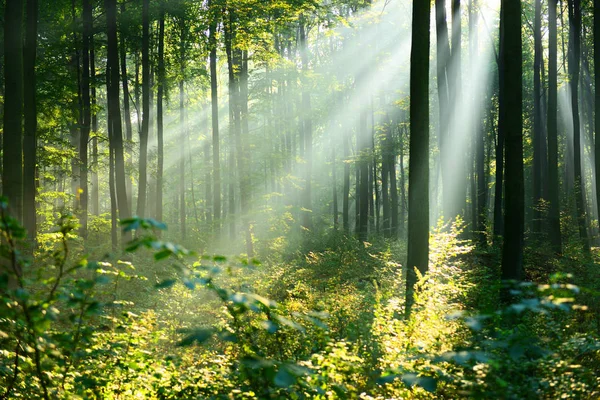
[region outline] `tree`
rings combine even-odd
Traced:
[[[88,191],[88,144],[91,127],[91,109],[90,86],[90,42],[92,39],[92,25],[93,21],[91,4],[89,0],[83,0],[83,40],[82,47],[83,59],[82,84],[81,91],[82,95],[83,113],[79,151],[80,163],[80,215],[81,231],[84,239],[87,235],[88,209],[89,192]]]
[[[121,19],[119,39],[119,49],[121,74],[123,97],[123,109],[125,128],[125,136],[127,143],[131,143],[133,139],[133,130],[131,121],[129,80],[128,73],[127,64],[126,31],[127,25],[125,19],[126,13],[125,2],[123,1],[120,5],[120,13]],[[127,178],[126,182],[127,192],[130,210],[133,210],[133,197],[132,180]],[[132,155],[129,155],[126,159],[127,170],[129,170],[132,165]],[[136,107],[139,109],[139,103],[136,99]],[[138,120],[139,118],[139,111],[138,112]]]
[[[543,131],[542,118],[542,84],[541,80],[542,58],[542,54],[543,50],[542,45],[541,22],[541,0],[535,0],[534,37],[534,106],[533,110],[534,114],[533,151],[534,149],[533,161],[533,204],[534,208],[533,227],[534,234],[540,234],[542,230],[542,217],[541,208],[543,184],[543,161],[546,157],[545,150],[545,136]]]
[[[23,152],[23,224],[31,240],[35,240],[37,231],[36,222],[36,208],[35,204],[36,192],[37,136],[37,125],[36,75],[35,71],[37,51],[38,0],[28,0],[27,4],[26,27],[27,25],[25,44],[23,52],[24,86],[24,129]]]
[[[139,178],[138,186],[137,213],[142,219],[145,215],[146,211],[147,179],[147,162],[148,142],[150,111],[150,61],[149,50],[150,46],[149,31],[149,0],[143,0],[142,23],[142,101],[143,105],[142,118],[142,128],[140,132]]]
[[[107,83],[107,91],[109,123],[110,138],[114,157],[114,177],[116,188],[116,198],[118,206],[118,214],[121,220],[131,217],[126,187],[125,168],[123,145],[119,91],[119,58],[117,34],[117,7],[116,0],[104,0],[107,24],[107,66],[108,70]],[[129,235],[123,235],[123,242],[128,241]]]
[[[161,0],[160,6],[159,27],[158,62],[157,106],[157,152],[156,205],[156,218],[159,222],[163,220],[163,185],[164,163],[164,119],[163,103],[165,88],[165,80],[166,76],[165,71],[165,15],[164,4]]]
[[[594,67],[595,89],[595,162],[596,193],[599,213],[600,216],[600,0],[594,0],[593,7],[594,5]],[[551,0],[551,2],[556,2],[556,0]]]
[[[522,276],[523,253],[524,217],[524,190],[523,157],[522,104],[522,59],[521,24],[521,0],[502,0],[501,33],[504,44],[501,51],[501,55],[504,78],[500,88],[501,92],[508,101],[501,103],[500,117],[506,129],[506,144],[505,165],[506,169],[505,184],[505,212],[504,221],[505,231],[502,252],[502,278],[506,280],[520,280]]]
[[[3,126],[4,126],[3,143],[2,193],[7,197],[13,214],[18,220],[22,220],[23,212],[23,170],[22,166],[23,158],[23,127],[22,123],[23,111],[23,36],[22,32],[23,16],[23,0],[6,0],[5,4],[4,25],[4,82],[5,88]]]
[[[410,124],[409,197],[407,271],[406,288],[406,316],[410,315],[414,294],[414,286],[416,282],[415,267],[423,274],[428,271],[429,237],[429,96],[429,57],[430,35],[429,21],[431,6],[430,1],[413,1],[412,43],[410,66]]]
[[[210,56],[209,54],[210,70],[211,100],[212,145],[213,153],[212,162],[213,160],[213,211],[215,232],[218,237],[220,232],[221,208],[221,178],[220,155],[219,120],[218,87],[217,64],[217,15],[213,6],[212,0],[209,0],[208,6],[210,15],[209,36]]]
[[[547,119],[548,141],[548,179],[549,221],[549,236],[552,247],[557,254],[562,252],[560,221],[559,186],[558,173],[558,143],[557,120],[557,74],[558,70],[557,59],[557,0],[549,0],[548,10],[549,42],[548,77],[548,110]],[[598,147],[600,143],[597,139],[596,143]]]
[[[584,183],[582,178],[581,143],[581,131],[579,111],[579,85],[580,69],[581,47],[581,4],[580,0],[569,0],[568,4],[569,8],[570,37],[569,56],[569,68],[571,95],[571,103],[573,118],[573,132],[574,166],[575,198],[579,233],[585,251],[589,252],[589,245],[585,220]]]

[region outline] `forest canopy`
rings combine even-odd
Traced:
[[[0,117],[0,399],[481,399],[600,398],[600,159],[600,0],[0,0]]]

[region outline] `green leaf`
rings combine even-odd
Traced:
[[[169,257],[169,256],[174,253],[169,249],[164,249],[154,254],[154,259],[157,261],[159,261]]]
[[[275,376],[274,381],[275,385],[276,385],[280,387],[285,388],[289,387],[295,383],[297,378],[289,372],[288,372],[286,368],[282,367],[283,368],[280,368]]]
[[[214,331],[211,329],[206,329],[197,329],[195,330],[180,341],[177,345],[181,347],[188,346],[195,344],[201,344],[207,341],[213,335]]]
[[[176,280],[174,279],[166,279],[155,285],[155,288],[159,289],[163,289],[172,287],[176,282]]]

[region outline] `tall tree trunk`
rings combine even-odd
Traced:
[[[212,141],[213,157],[213,206],[214,224],[215,232],[218,238],[220,233],[221,219],[221,179],[220,156],[219,121],[218,86],[217,63],[217,42],[216,33],[218,20],[216,10],[212,9],[212,0],[209,0],[209,10],[211,13],[211,20],[209,28],[210,64],[211,102]]]
[[[485,134],[482,117],[478,117],[475,123],[474,131],[475,137],[475,173],[477,181],[476,197],[477,209],[476,213],[478,237],[479,243],[486,244],[487,198],[487,186],[485,166]],[[479,40],[478,31],[479,22],[478,11],[480,6],[478,0],[472,0],[471,6],[471,38],[472,42],[471,53],[471,65],[474,70],[478,53]],[[475,98],[473,104],[476,104],[478,98]],[[491,95],[487,100],[491,103]]]
[[[506,131],[506,180],[505,231],[502,255],[502,278],[506,280],[520,280],[522,276],[524,221],[524,192],[523,157],[522,102],[522,59],[521,24],[521,0],[502,0],[502,32],[504,44],[501,54],[504,77],[500,90],[508,101],[500,104],[505,109],[500,111],[500,117],[503,121]]]
[[[142,21],[142,101],[143,105],[142,118],[142,128],[140,134],[139,174],[137,206],[137,213],[139,217],[144,218],[146,213],[147,181],[147,158],[150,112],[150,63],[149,48],[150,44],[149,31],[149,0],[143,0]]]
[[[233,44],[234,36],[233,27],[234,17],[231,10],[228,10],[228,18],[224,25],[225,33],[225,44],[228,68],[229,92],[229,122],[230,126],[229,161],[230,176],[229,189],[229,204],[230,240],[235,239],[236,233],[235,208],[235,190],[234,186],[235,176],[235,168],[236,164],[234,151],[240,134],[240,120],[238,100],[239,100],[239,85],[238,78],[235,73],[236,67],[234,56]],[[241,160],[239,153],[238,160]]]
[[[571,89],[571,103],[573,115],[573,131],[574,165],[575,197],[580,240],[583,242],[584,250],[589,251],[589,245],[585,220],[584,183],[582,179],[581,144],[581,131],[579,113],[579,82],[580,68],[581,46],[581,5],[580,0],[569,0],[570,41],[573,43],[569,48],[570,52],[569,61],[569,70]]]
[[[97,136],[98,128],[98,121],[96,109],[97,100],[96,95],[96,79],[95,56],[95,49],[93,33],[93,26],[90,26],[91,32],[89,41],[90,51],[90,72],[91,94],[91,107],[92,111],[91,118],[91,131],[93,136],[92,143],[92,161],[93,169],[91,181],[92,190],[91,191],[92,213],[95,215],[99,215],[100,211],[99,202],[99,188],[98,165],[98,140]]]
[[[506,109],[506,96],[504,90],[499,89],[505,85],[505,75],[504,57],[500,57],[498,65],[498,98],[499,106],[498,129],[498,134],[495,152],[496,165],[494,201],[494,225],[493,229],[494,243],[499,242],[500,238],[504,233],[504,170],[505,164],[504,160],[505,134],[506,119],[503,115]],[[504,54],[505,48],[504,30],[503,17],[504,9],[502,6],[500,21],[500,54]]]
[[[367,110],[363,106],[359,118],[359,126],[357,130],[358,161],[359,183],[357,194],[359,201],[359,209],[358,238],[362,241],[367,241],[368,237],[369,217],[369,152],[370,148],[369,143],[369,133],[367,127]]]
[[[184,86],[185,78],[186,53],[185,48],[186,44],[185,25],[182,20],[180,27],[181,31],[180,44],[180,70],[179,93],[179,111],[180,147],[179,170],[179,196],[180,204],[179,208],[180,214],[180,229],[182,241],[186,239],[186,209],[185,186],[185,151],[186,145],[185,108],[184,102],[185,98]]]
[[[240,199],[242,215],[242,220],[246,243],[247,255],[250,258],[254,257],[253,240],[249,218],[251,198],[251,187],[250,174],[251,168],[249,154],[247,150],[247,144],[249,133],[249,121],[248,98],[249,94],[248,79],[248,50],[239,50],[234,53],[237,54],[237,62],[240,72],[238,82],[238,128],[236,142],[238,157],[238,168],[240,176]]]
[[[36,89],[36,75],[35,71],[37,48],[38,0],[27,0],[27,13],[25,46],[23,50],[24,88],[24,129],[23,152],[23,224],[28,233],[29,240],[35,241],[36,237],[36,206],[35,202],[36,194],[36,173],[37,151],[37,112]]]
[[[595,163],[596,195],[598,207],[598,216],[600,220],[600,0],[594,0],[593,6],[594,8],[594,59],[595,101],[594,105],[595,109],[595,119],[594,123],[595,129]],[[557,0],[550,0],[550,2],[554,2]]]
[[[165,71],[164,50],[165,28],[165,14],[163,1],[160,4],[159,29],[158,60],[158,76],[157,99],[157,167],[156,190],[156,218],[159,222],[163,220],[163,184],[164,162],[164,131],[163,108],[163,103],[165,84]]]
[[[441,170],[445,217],[447,219],[452,217],[445,213],[450,211],[448,206],[452,183],[451,181],[452,159],[452,155],[449,148],[449,134],[448,130],[449,120],[450,94],[448,82],[450,77],[449,75],[450,49],[446,10],[446,0],[435,0],[436,26],[436,66],[439,109],[438,138],[438,143],[440,150],[440,161],[442,166]]]
[[[346,234],[350,233],[349,209],[350,207],[350,165],[349,161],[350,155],[349,135],[346,131],[347,127],[344,125],[342,125],[344,165],[343,187],[342,216],[343,229]]]
[[[304,143],[304,148],[305,152],[304,157],[306,161],[305,190],[304,188],[302,207],[309,211],[305,211],[303,215],[303,224],[305,228],[312,228],[312,163],[313,142],[312,133],[311,100],[307,74],[308,74],[308,47],[307,42],[305,17],[301,15],[300,22],[300,50],[302,66],[302,119]]]
[[[89,197],[88,186],[88,145],[91,126],[91,110],[90,87],[90,57],[89,52],[91,36],[92,12],[91,3],[87,0],[83,0],[83,44],[82,49],[83,57],[83,70],[81,83],[82,111],[83,111],[80,141],[79,146],[80,176],[80,189],[78,194],[80,199],[80,222],[81,226],[80,231],[83,237],[87,238],[88,208],[88,201]]]
[[[133,132],[132,127],[129,95],[129,87],[127,67],[126,56],[125,28],[121,24],[121,29],[119,37],[121,78],[122,82],[123,98],[123,109],[125,124],[126,139],[127,145],[125,150],[126,154],[126,170],[130,171],[130,168],[133,163],[133,157],[130,146],[132,145],[133,137]],[[129,208],[133,211],[133,192],[131,179],[127,179],[126,182],[127,192],[129,204]],[[124,20],[125,8],[125,2],[123,1],[120,6],[121,19]],[[134,106],[139,107],[139,103]]]
[[[385,131],[385,136],[383,140],[382,151],[382,166],[381,170],[382,184],[381,183],[383,217],[382,220],[382,229],[384,237],[389,238],[391,230],[391,213],[389,193],[389,181],[390,169],[394,168],[393,163],[391,135],[392,125],[388,115],[386,115],[385,123],[384,127]],[[392,162],[390,164],[390,158]]]
[[[23,0],[6,0],[5,4],[4,27],[4,83],[5,91],[4,95],[3,136],[2,194],[7,197],[13,215],[21,222],[23,214],[23,148],[22,144],[23,134],[22,118],[23,114],[23,36],[22,32],[23,16]]]
[[[107,90],[109,101],[109,108],[108,112],[110,119],[111,136],[113,145],[115,172],[115,180],[119,219],[123,220],[131,216],[127,195],[126,184],[124,155],[119,92],[119,58],[117,32],[117,7],[116,0],[105,0],[105,4],[107,23],[107,66],[110,72],[110,76],[107,82]],[[125,233],[122,237],[123,242],[126,243],[132,235]]]
[[[539,236],[542,230],[542,214],[541,210],[542,194],[542,176],[543,142],[544,138],[542,121],[541,90],[541,72],[542,52],[541,19],[541,0],[535,0],[534,37],[534,107],[533,111],[534,115],[533,156],[533,229],[534,237]]]
[[[415,268],[424,274],[428,271],[429,238],[429,83],[430,13],[431,5],[429,1],[413,1],[413,9],[412,38],[410,84],[410,120],[411,132],[410,136],[409,187],[408,244],[406,290],[406,315],[409,316],[414,299],[414,286],[417,280]]]

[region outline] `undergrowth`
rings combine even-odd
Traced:
[[[460,221],[451,226],[439,225],[432,235],[429,273],[419,277],[412,315],[404,320],[405,243],[380,239],[366,244],[336,231],[306,236],[293,251],[283,251],[290,244],[274,241],[265,245],[279,248],[264,264],[252,259],[202,255],[157,238],[164,225],[151,220],[132,219],[123,222],[123,229],[137,232],[125,260],[107,256],[95,262],[87,259],[76,233],[76,222],[70,215],[61,217],[53,234],[48,235],[34,254],[25,249],[23,229],[7,213],[6,201],[1,203],[2,267],[0,314],[0,398],[93,399],[325,399],[592,398],[600,397],[600,342],[594,329],[598,326],[593,263],[548,259],[554,273],[534,282],[500,283],[494,248],[478,248],[463,235],[464,227]],[[510,290],[514,302],[500,307],[500,290]],[[584,290],[573,283],[580,273],[592,286]],[[563,273],[569,267],[574,274]]]

